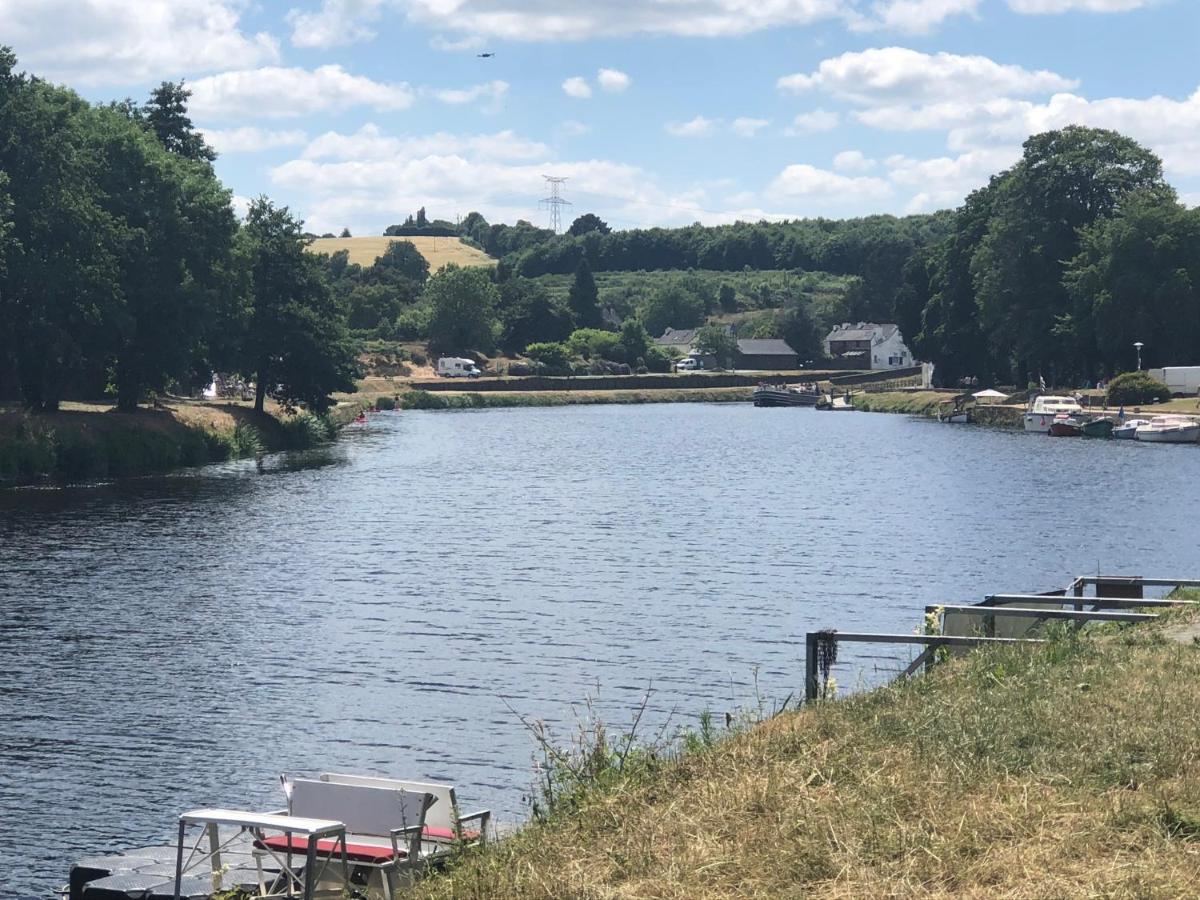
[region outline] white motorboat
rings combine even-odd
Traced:
[[[1139,427],[1149,425],[1151,420],[1141,419],[1131,419],[1113,428],[1112,436],[1117,439],[1133,440],[1137,437],[1136,432]]]
[[[1148,442],[1183,443],[1197,443],[1200,439],[1200,423],[1189,417],[1177,415],[1155,416],[1148,424],[1138,427],[1135,432],[1137,440]]]
[[[1064,414],[1074,416],[1082,413],[1083,409],[1075,399],[1069,396],[1059,396],[1043,395],[1035,398],[1024,416],[1024,428],[1027,432],[1048,433],[1057,415]]]

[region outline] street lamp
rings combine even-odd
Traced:
[[[1141,371],[1141,358],[1140,356],[1141,350],[1145,343],[1138,341],[1132,345],[1136,348],[1137,354],[1137,371]]]

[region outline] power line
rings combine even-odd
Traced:
[[[550,209],[550,229],[557,235],[561,229],[561,207],[573,205],[561,196],[562,185],[569,179],[565,177],[559,177],[543,175],[550,187],[550,196],[540,201],[538,207]]]

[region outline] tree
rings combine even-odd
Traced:
[[[352,236],[350,229],[348,227],[344,227],[340,235],[341,238],[351,238]]]
[[[620,332],[620,344],[624,352],[625,360],[632,365],[637,365],[639,360],[645,361],[651,345],[651,339],[641,322],[634,318],[629,318],[622,325]]]
[[[77,395],[95,396],[103,388],[105,365],[115,340],[114,325],[121,298],[114,252],[119,224],[103,209],[96,181],[96,160],[88,150],[94,139],[97,120],[92,109],[74,93],[16,72],[17,58],[8,48],[0,47],[0,169],[8,178],[9,221],[4,273],[0,277],[0,345],[6,345],[25,404],[33,411],[53,410],[69,389]]]
[[[573,327],[573,316],[562,302],[552,297],[543,285],[536,281],[518,277],[507,281],[500,288],[501,347],[511,354],[520,353],[531,343],[564,341],[570,334]]]
[[[418,284],[424,284],[428,277],[430,268],[428,260],[421,254],[412,241],[391,241],[382,255],[377,258],[368,272],[367,277],[376,281],[391,281],[393,276],[401,276]]]
[[[738,350],[737,340],[728,327],[723,325],[711,324],[702,327],[697,330],[694,343],[695,349],[704,354],[714,356],[720,366],[730,367],[737,356]]]
[[[724,283],[720,286],[718,298],[719,304],[723,312],[736,312],[737,308],[736,292],[732,285]]]
[[[420,228],[424,228],[428,226],[428,222],[426,214],[425,208],[421,206],[416,215],[415,225]]]
[[[798,356],[801,362],[806,364],[824,358],[824,350],[821,330],[817,326],[810,313],[808,303],[798,300],[787,305],[780,317],[779,328],[780,336]]]
[[[1163,188],[1161,163],[1155,155],[1129,138],[1108,130],[1072,126],[1028,138],[1021,161],[1008,173],[994,182],[994,200],[986,231],[972,257],[971,271],[983,329],[990,339],[1010,353],[1019,375],[1031,377],[1043,372],[1050,378],[1090,373],[1097,363],[1095,341],[1085,309],[1074,307],[1064,285],[1064,266],[1079,253],[1079,230],[1112,213],[1130,191]]]
[[[1079,316],[1090,320],[1102,366],[1109,373],[1129,366],[1134,341],[1145,342],[1147,365],[1161,365],[1191,359],[1200,343],[1200,211],[1182,206],[1169,192],[1152,190],[1130,193],[1113,215],[1081,230],[1081,252],[1070,262],[1065,275],[1065,285]]]
[[[193,161],[211,162],[216,159],[216,153],[204,140],[202,135],[196,132],[187,113],[187,102],[191,96],[191,91],[187,90],[183,82],[176,83],[165,81],[151,92],[150,101],[141,109],[146,124],[164,147],[170,152]]]
[[[566,343],[570,351],[575,355],[582,357],[586,360],[603,359],[619,362],[626,362],[618,333],[609,331],[587,328],[573,331]]]
[[[596,232],[603,235],[609,234],[612,230],[606,223],[593,213],[587,213],[576,218],[568,230],[567,234],[576,237],[592,232]]]
[[[579,263],[568,296],[568,304],[574,316],[577,327],[584,328],[597,328],[602,325],[603,319],[599,301],[598,291],[590,267],[585,256]]]
[[[639,313],[639,317],[648,333],[653,336],[661,335],[668,327],[679,328],[689,328],[699,324],[704,314],[704,306],[702,300],[684,289],[679,284],[671,282],[650,293],[643,303]]]
[[[442,269],[427,282],[424,297],[432,306],[432,316],[429,327],[430,347],[439,352],[464,352],[470,350],[489,352],[494,348],[498,323],[496,312],[498,292],[485,269],[474,267],[466,268],[451,264]]]
[[[330,392],[355,390],[354,349],[346,331],[344,310],[338,305],[323,277],[321,258],[306,252],[302,223],[294,218],[286,207],[277,207],[264,196],[253,201],[238,240],[249,278],[249,308],[242,354],[243,370],[254,373],[256,384],[255,410],[262,411],[268,391],[286,405],[301,403],[321,412],[331,404]]]

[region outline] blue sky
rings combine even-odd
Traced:
[[[314,230],[374,234],[423,205],[431,216],[453,219],[477,208],[491,220],[545,222],[543,174],[564,176],[572,214],[593,211],[617,227],[932,210],[951,206],[1019,156],[1021,141],[1034,132],[1075,122],[1121,129],[1163,156],[1168,178],[1188,203],[1200,203],[1200,2],[1189,0],[281,0],[0,0],[3,36],[30,70],[75,87],[92,100],[142,96],[160,80],[186,78],[193,89],[193,117],[221,153],[217,170],[239,201],[264,193],[298,211]]]

